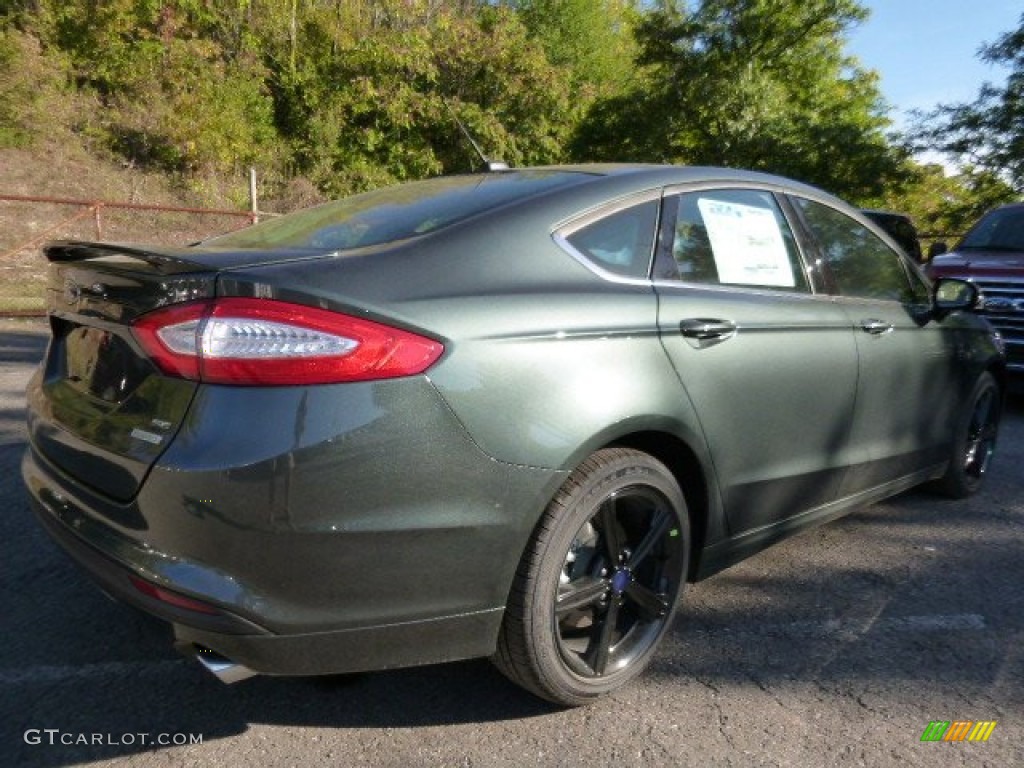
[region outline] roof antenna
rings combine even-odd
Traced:
[[[487,172],[496,172],[509,170],[509,165],[502,161],[488,159],[472,136],[447,101],[443,101],[461,132],[471,145],[477,155],[482,161]]]

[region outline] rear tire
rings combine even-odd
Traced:
[[[625,684],[644,669],[671,623],[687,572],[691,545],[687,509],[681,489],[670,471],[653,457],[635,450],[614,448],[598,451],[572,472],[540,520],[519,565],[504,618],[494,663],[508,678],[542,698],[566,706],[582,705]]]
[[[953,442],[952,453],[946,473],[936,484],[936,490],[952,498],[965,498],[975,493],[980,488],[995,448],[1001,407],[1001,392],[992,374],[986,371],[978,379],[963,413],[958,420]]]

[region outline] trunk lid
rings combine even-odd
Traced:
[[[164,376],[146,356],[131,333],[131,323],[142,314],[158,307],[214,296],[217,271],[199,262],[185,249],[151,249],[91,243],[55,243],[44,250],[51,263],[46,298],[52,334],[46,357],[28,389],[29,436],[35,451],[68,475],[111,498],[124,502],[133,497],[146,474],[168,444],[184,418],[198,383]]]

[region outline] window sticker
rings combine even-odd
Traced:
[[[785,287],[795,287],[796,281],[781,230],[773,212],[769,209],[700,197],[698,204],[711,243],[720,283]]]

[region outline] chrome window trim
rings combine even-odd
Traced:
[[[659,187],[627,195],[608,203],[597,206],[558,224],[551,235],[554,242],[583,266],[602,279],[617,284],[650,287],[652,282],[649,276],[660,225],[660,209],[659,220],[656,224],[652,252],[648,261],[648,276],[643,278],[628,276],[608,270],[596,263],[572,245],[568,238],[584,227],[629,208],[648,202],[660,202],[663,190]]]
[[[652,281],[648,278],[631,277],[609,271],[592,262],[589,258],[578,250],[560,233],[554,233],[552,237],[555,243],[583,266],[599,277],[609,282],[626,285],[641,286],[652,286]]]
[[[830,294],[807,291],[796,291],[766,288],[754,286],[730,284],[717,284],[678,280],[654,280],[649,283],[656,288],[696,291],[711,291],[724,293],[750,295],[769,297],[826,300],[832,301],[835,297]]]

